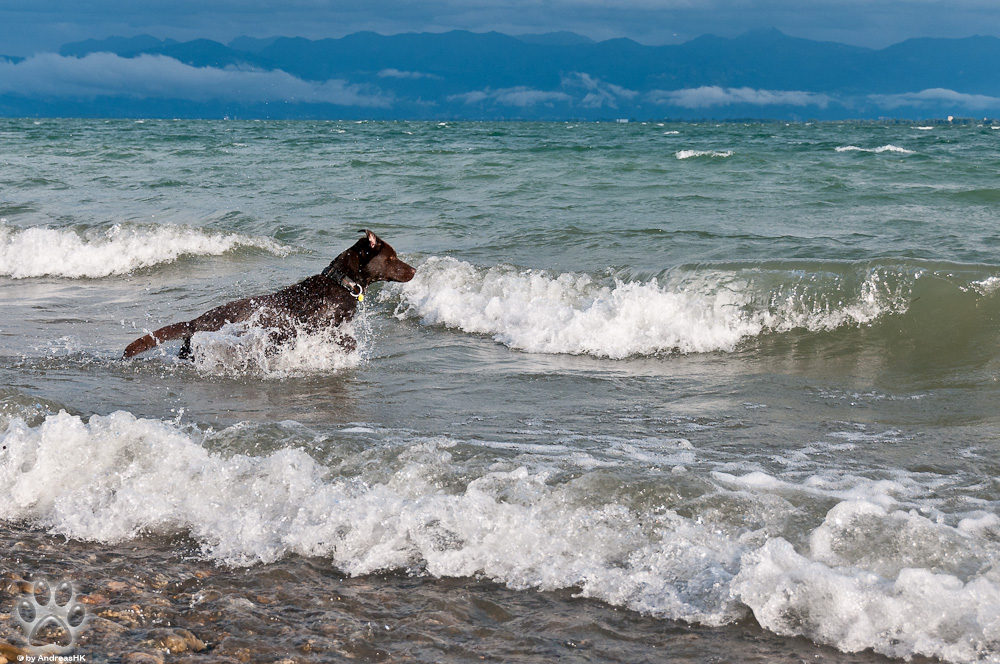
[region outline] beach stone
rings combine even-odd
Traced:
[[[252,610],[255,608],[255,604],[250,600],[244,597],[228,597],[226,603],[227,607],[234,610]]]
[[[81,595],[78,599],[81,603],[88,604],[105,604],[108,602],[108,598],[105,596],[100,594],[92,593],[93,594]]]
[[[25,661],[26,656],[29,654],[26,650],[5,642],[0,642],[0,657],[4,658],[7,661]]]
[[[119,593],[130,591],[135,593],[138,589],[125,581],[111,580],[105,583],[105,588],[109,591]]]
[[[132,605],[136,610],[136,619],[143,625],[173,624],[174,619],[176,615],[176,611],[171,607],[168,599],[164,598],[149,597],[143,599],[143,605]]]
[[[223,639],[221,643],[213,650],[213,654],[231,658],[241,662],[248,662],[253,658],[254,652],[260,651],[258,645],[251,642],[243,638],[229,636]]]
[[[164,658],[161,656],[143,652],[134,652],[125,655],[122,660],[123,664],[164,664]]]
[[[142,645],[149,645],[161,650],[167,650],[172,654],[188,652],[199,652],[205,649],[206,645],[191,632],[185,629],[178,628],[174,629],[157,629],[150,632],[150,638],[143,642]]]
[[[194,634],[188,630],[179,628],[174,631],[184,639],[188,645],[189,650],[196,652],[202,651],[206,649],[206,644]]]
[[[88,614],[85,632],[87,634],[112,635],[119,635],[128,631],[128,627],[125,626],[96,614]]]
[[[30,593],[32,589],[32,584],[29,582],[22,579],[14,579],[4,583],[0,588],[0,592],[7,597],[18,597],[21,595]]]
[[[224,653],[220,652],[220,654],[225,654],[240,662],[244,662],[245,663],[250,661],[252,656],[251,650],[248,648],[234,648],[234,649],[225,651]]]
[[[97,615],[104,618],[129,628],[135,628],[140,626],[141,608],[137,605],[122,607],[107,607],[97,611]]]
[[[148,582],[151,587],[157,590],[161,590],[167,587],[171,582],[168,576],[161,573],[154,573],[148,578]]]
[[[214,589],[206,589],[206,590],[195,593],[192,598],[192,604],[198,604],[216,601],[224,597],[223,593]]]

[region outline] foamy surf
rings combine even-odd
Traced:
[[[260,325],[259,314],[244,322],[227,324],[217,331],[196,332],[191,339],[192,361],[194,367],[201,375],[227,377],[251,377],[257,379],[279,379],[297,376],[327,374],[358,366],[363,360],[371,335],[366,309],[361,308],[353,319],[338,326],[309,329],[299,326],[294,335],[287,337],[277,328]],[[171,346],[158,346],[143,357],[144,362],[159,362],[163,357],[179,362]]]
[[[837,152],[857,152],[879,154],[885,153],[908,154],[916,154],[915,151],[889,144],[873,148],[864,148],[852,145],[846,146],[840,146],[834,149]]]
[[[107,620],[82,637],[80,653],[114,659],[152,648],[162,629],[188,628],[216,658],[331,660],[416,660],[501,658],[538,664],[560,658],[630,662],[658,660],[879,661],[883,652],[914,661],[999,662],[995,622],[998,546],[996,377],[1000,375],[1000,268],[994,254],[995,154],[981,129],[816,124],[640,126],[449,123],[445,137],[435,123],[56,122],[8,121],[8,162],[9,201],[0,206],[11,232],[42,224],[98,240],[112,219],[145,229],[161,218],[178,223],[176,194],[188,210],[249,209],[204,229],[308,245],[314,259],[239,246],[220,257],[184,255],[122,277],[0,279],[5,297],[0,342],[5,391],[0,388],[0,519],[12,574],[49,576],[56,561]],[[193,316],[241,294],[269,292],[320,269],[369,222],[402,252],[467,260],[468,275],[427,262],[425,293],[379,284],[369,298],[378,351],[356,368],[275,365],[230,329],[212,340],[215,365],[178,361],[176,341],[125,364],[116,357],[141,330]],[[665,305],[691,312],[684,326],[642,325]],[[681,149],[733,151],[733,157],[674,158]],[[917,149],[917,154],[835,151],[835,147]],[[245,158],[267,168],[233,169],[235,144]],[[682,344],[719,349],[678,357]],[[386,210],[387,199],[404,201],[408,214]],[[639,359],[605,360],[637,349]],[[533,355],[545,343],[561,355]]]
[[[761,626],[783,636],[804,636],[850,653],[869,649],[902,660],[921,654],[952,662],[995,662],[1000,639],[1000,590],[990,557],[996,555],[995,545],[987,542],[999,531],[994,514],[986,518],[985,531],[972,538],[964,521],[957,527],[943,525],[913,513],[891,512],[865,501],[838,504],[813,535],[812,549],[806,556],[784,539],[772,539],[759,549],[743,555],[740,573],[733,579],[732,594],[750,607]],[[840,536],[842,547],[859,547],[862,534],[871,535],[872,541],[893,545],[904,558],[891,573],[879,573],[817,545],[817,541]],[[954,547],[965,549],[971,545],[983,548],[966,561],[984,570],[971,576],[954,570],[957,565],[943,565],[949,571],[939,571],[937,561]],[[933,537],[930,542],[917,537]]]
[[[218,256],[240,247],[256,248],[280,256],[290,254],[290,248],[272,239],[177,225],[153,225],[149,226],[117,224],[106,229],[80,232],[75,230],[35,227],[20,229],[0,222],[0,275],[19,279],[48,276],[70,278],[97,278],[127,274],[136,270],[172,262],[185,255]]]
[[[679,160],[683,160],[695,158],[726,158],[730,157],[734,154],[732,150],[727,150],[723,151],[719,150],[680,150],[675,153],[675,157]]]
[[[450,258],[431,258],[419,268],[411,283],[390,286],[383,293],[398,293],[397,316],[492,337],[496,342],[533,353],[583,354],[614,359],[670,353],[697,353],[735,350],[742,342],[761,335],[800,328],[815,331],[869,323],[885,314],[906,311],[912,277],[890,284],[886,277],[888,270],[857,268],[858,274],[843,275],[830,273],[800,274],[795,267],[767,269],[751,266],[741,269],[708,268],[647,281],[597,280],[587,274],[558,274],[500,266],[484,269]]]
[[[63,412],[48,415],[35,427],[14,416],[0,440],[0,480],[9,498],[0,503],[0,519],[26,523],[66,537],[112,543],[149,535],[185,535],[195,539],[204,557],[226,565],[242,566],[273,562],[294,555],[326,558],[351,576],[398,570],[441,577],[483,576],[516,589],[573,589],[580,595],[660,617],[710,625],[727,625],[752,613],[763,626],[780,634],[800,635],[850,653],[869,649],[902,659],[922,654],[956,662],[992,661],[1000,640],[1000,590],[995,571],[1000,520],[989,511],[942,514],[926,496],[930,489],[918,473],[880,481],[864,477],[799,474],[782,479],[761,471],[732,475],[732,464],[685,446],[672,469],[646,469],[643,492],[595,493],[592,476],[553,473],[553,465],[586,464],[587,452],[557,450],[499,460],[489,446],[489,464],[475,464],[477,442],[396,432],[379,435],[370,427],[351,426],[337,435],[366,436],[364,448],[337,449],[335,440],[293,422],[265,424],[241,423],[217,432],[174,421],[146,419],[121,411],[86,419]],[[266,425],[268,439],[286,440],[286,446],[255,455],[247,453]],[[663,487],[693,474],[698,478],[684,497]],[[661,452],[677,454],[676,441],[663,441]],[[650,491],[664,492],[655,502],[643,497]],[[964,479],[951,478],[957,491]],[[338,459],[328,466],[317,458]]]
[[[276,345],[273,340],[273,330],[248,323],[229,324],[215,332],[198,332],[192,336],[192,348],[195,367],[201,374],[219,376],[251,376],[268,379],[331,373],[358,366],[362,362],[363,341],[359,343],[354,336],[358,327],[353,320],[338,327],[311,331],[300,329],[294,337]]]

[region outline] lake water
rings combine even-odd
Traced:
[[[872,662],[924,656],[954,662],[1000,662],[1000,298],[1000,127],[919,125],[384,123],[186,121],[0,120],[0,566],[9,579],[71,579],[89,614],[72,647],[96,662],[170,647],[192,661],[499,661]],[[259,332],[235,328],[195,335],[195,361],[180,360],[176,341],[130,361],[119,360],[125,344],[149,330],[190,318],[232,299],[276,290],[320,271],[366,228],[374,230],[418,270],[413,282],[374,287],[351,329],[359,348],[348,353],[324,334],[303,335],[276,354],[265,352]],[[21,585],[6,584],[0,638],[24,644],[10,614]]]

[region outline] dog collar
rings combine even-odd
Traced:
[[[329,267],[320,274],[335,281],[349,292],[355,298],[361,303],[364,299],[364,288],[358,283],[338,270]]]

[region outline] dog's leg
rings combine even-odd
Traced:
[[[354,352],[357,347],[357,343],[354,337],[348,334],[343,334],[338,340],[339,345],[349,352]]]
[[[191,336],[184,337],[184,341],[179,351],[178,356],[179,358],[184,360],[193,359],[193,353],[191,345]]]

